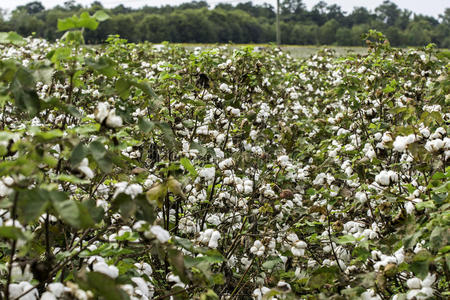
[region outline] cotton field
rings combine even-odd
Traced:
[[[0,45],[0,98],[1,102],[0,163],[0,263],[2,299],[443,299],[449,297],[449,157],[449,59],[431,45],[422,49],[392,49],[376,31],[368,35],[369,54],[336,58],[331,50],[324,50],[307,59],[297,60],[275,47],[256,52],[251,46],[233,50],[225,46],[190,50],[171,45],[132,44],[113,36],[105,46],[84,47],[77,30],[54,44],[35,39],[12,39]]]

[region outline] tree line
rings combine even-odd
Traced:
[[[62,35],[56,29],[57,20],[86,11],[92,13],[99,9],[104,9],[111,17],[95,31],[86,31],[86,42],[93,44],[103,43],[109,35],[117,34],[131,42],[149,41],[156,43],[164,41],[186,43],[267,43],[275,41],[276,35],[275,21],[276,19],[275,8],[270,4],[255,5],[251,1],[234,5],[225,3],[210,7],[206,1],[193,1],[179,5],[150,6],[134,9],[121,5],[106,10],[99,1],[95,1],[87,8],[72,0],[50,9],[45,9],[41,2],[35,1],[16,8],[8,17],[0,10],[0,31],[15,31],[24,36],[33,35],[53,41]],[[330,5],[323,1],[319,2],[309,10],[302,0],[281,0],[280,12],[281,40],[283,44],[357,46],[362,45],[361,35],[371,29],[375,29],[384,33],[393,46],[422,46],[432,42],[443,48],[450,48],[450,8],[446,8],[438,18],[414,13],[406,9],[401,9],[393,2],[386,0],[373,11],[358,6],[350,13],[344,12],[340,6],[335,4]]]

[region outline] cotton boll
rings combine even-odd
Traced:
[[[142,278],[138,277],[132,277],[131,280],[132,281],[136,284],[137,287],[135,288],[138,290],[142,293],[143,296],[148,297],[150,296],[150,291],[148,286],[146,282]]]
[[[405,207],[405,211],[406,209],[407,214],[411,214],[413,213],[415,208],[414,204],[410,202],[406,202],[404,205]]]
[[[209,247],[214,249],[218,247],[218,242],[221,236],[219,232],[218,231],[214,231],[211,236],[209,241],[208,246]]]
[[[408,288],[413,289],[420,289],[421,287],[421,282],[419,278],[410,278],[412,279],[408,279],[406,285],[407,283]]]
[[[96,110],[94,114],[95,115],[95,119],[100,123],[101,123],[108,117],[110,105],[106,102],[101,102],[99,103],[98,104]]]
[[[60,297],[64,292],[64,285],[61,283],[55,282],[57,283],[52,283],[47,286],[47,290],[49,291],[57,297]]]
[[[57,300],[56,296],[52,293],[47,291],[45,292],[44,292],[41,296],[40,300]]]
[[[261,256],[264,255],[265,248],[264,244],[263,246],[261,242],[262,241],[256,240],[253,245],[250,249],[250,252],[257,256]]]
[[[108,265],[104,262],[98,262],[93,265],[93,271],[96,272],[102,273],[114,279],[118,277],[119,273],[119,272],[118,268],[112,265],[110,266]]]
[[[117,128],[122,126],[123,125],[123,121],[121,117],[116,115],[115,113],[115,109],[112,109],[109,113],[107,118],[106,121],[106,125],[111,128]]]
[[[162,228],[162,227],[158,225],[155,225],[150,228],[150,232],[157,238],[159,242],[164,243],[165,243],[170,240],[170,233],[166,230]],[[148,237],[147,234],[146,237]]]
[[[89,179],[91,179],[95,176],[93,171],[89,167],[89,162],[88,158],[84,158],[81,162],[79,166],[76,168],[80,171]]]
[[[422,284],[421,282],[422,287],[431,287],[431,286],[436,280],[436,274],[431,274],[429,273],[426,277],[422,282]]]
[[[388,172],[387,171],[383,171],[376,175],[375,180],[378,184],[385,186],[389,185],[390,181]]]
[[[425,145],[425,149],[430,152],[437,152],[441,150],[445,146],[445,142],[443,140],[439,139],[435,139],[431,141],[428,141]]]

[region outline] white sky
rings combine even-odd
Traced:
[[[446,8],[450,7],[450,0],[392,0],[401,8],[405,8],[417,13],[438,17],[438,15],[443,13]],[[106,7],[113,7],[122,4],[129,7],[137,8],[145,5],[154,6],[167,5],[165,4],[176,5],[185,2],[190,2],[185,0],[99,0]],[[372,10],[383,2],[383,0],[324,0],[329,4],[337,4],[341,6],[344,11],[351,12],[354,6],[363,6]],[[5,9],[9,11],[13,10],[16,6],[32,2],[32,0],[0,0],[0,8]],[[206,0],[212,6],[218,3],[225,3],[236,4],[240,2],[246,2],[251,0]],[[46,8],[50,8],[56,5],[61,5],[66,1],[62,0],[40,0]],[[253,0],[253,3],[257,4],[268,3],[274,6],[276,5],[276,0]],[[304,0],[308,8],[310,8],[319,1],[317,0]],[[76,2],[87,6],[95,0],[77,0]]]

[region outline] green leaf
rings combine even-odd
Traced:
[[[213,290],[209,289],[208,290],[205,294],[204,292],[200,297],[200,300],[219,300],[219,298],[218,296]]]
[[[102,22],[107,20],[111,18],[110,17],[107,13],[102,10],[98,10],[98,12],[97,10],[93,16],[97,21]]]
[[[141,130],[145,133],[149,133],[155,127],[155,123],[145,118],[140,117],[138,121],[138,125]]]
[[[426,250],[421,250],[414,256],[412,261],[410,265],[410,271],[411,271],[419,278],[423,280],[427,275],[429,272],[429,267],[431,260],[432,262],[432,257],[430,253]]]
[[[69,160],[70,163],[72,168],[76,168],[81,162],[88,154],[88,149],[84,144],[80,143],[72,150],[71,156]]]
[[[262,267],[265,269],[271,270],[276,266],[282,262],[282,260],[281,259],[277,257],[277,258],[270,260],[267,261],[262,264]]]
[[[355,243],[356,239],[354,236],[350,235],[346,235],[342,236],[337,239],[337,243],[340,244],[344,245],[347,244],[351,244]]]
[[[58,23],[57,25],[58,31],[64,31],[77,28],[86,28],[92,30],[98,29],[97,28],[100,22],[97,22],[96,18],[92,16],[92,17],[86,12],[82,12],[84,13],[81,13],[80,17],[74,16],[64,19],[58,19]]]
[[[191,163],[189,159],[184,157],[180,159],[180,161],[181,165],[189,172],[192,177],[197,177],[197,172],[194,167]]]
[[[178,143],[172,129],[168,123],[164,122],[158,122],[160,123],[156,123],[156,125],[162,132],[162,139],[165,145],[170,149],[175,150],[179,148]]]
[[[40,110],[40,101],[37,93],[35,90],[35,84],[33,76],[27,69],[20,67],[17,72],[13,81],[10,88],[14,98],[15,104],[20,110],[27,111],[31,116],[35,116]]]
[[[19,192],[18,204],[17,205],[19,213],[19,219],[23,220],[23,222],[27,224],[31,222],[36,220],[45,210],[49,202],[49,192],[45,190],[37,189],[38,188],[31,190],[24,190]]]
[[[0,32],[0,44],[7,44],[22,45],[26,43],[25,39],[21,36],[15,32]]]
[[[83,207],[80,202],[68,198],[67,193],[56,191],[50,191],[49,196],[53,207],[61,219],[68,224],[76,228],[86,228],[94,224],[90,217],[90,216],[86,208]]]
[[[117,195],[113,201],[112,205],[112,209],[118,211],[116,210],[120,211],[122,217],[126,220],[127,220],[135,214],[136,210],[136,206],[131,196],[124,193],[119,193],[121,194]]]
[[[105,173],[110,173],[112,170],[113,164],[111,156],[106,149],[102,143],[98,141],[94,141],[89,144],[88,148],[93,158],[101,170]]]
[[[87,275],[87,283],[90,289],[97,295],[106,300],[126,300],[130,297],[121,289],[117,286],[115,281],[110,277],[102,273],[94,272],[88,272]]]
[[[97,60],[95,60],[90,58],[86,59],[86,65],[88,66],[99,73],[104,75],[108,77],[113,77],[118,75],[116,74],[118,74],[116,70],[117,64],[111,59],[107,57],[101,57]]]
[[[0,237],[3,238],[16,240],[20,239],[24,239],[24,236],[22,232],[19,228],[10,226],[1,226],[0,229]]]
[[[120,78],[116,81],[115,88],[120,97],[124,100],[125,100],[129,97],[130,93],[130,88],[132,85],[129,80],[122,78]]]
[[[337,266],[333,266],[331,267],[322,267],[314,271],[308,282],[308,286],[314,289],[321,288],[324,284],[331,283],[336,279],[339,274],[339,270]]]

